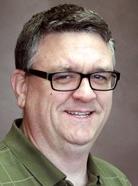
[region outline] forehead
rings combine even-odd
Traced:
[[[92,70],[94,68],[105,68],[110,69],[113,67],[112,60],[112,55],[111,51],[108,46],[98,34],[91,33],[77,32],[67,32],[63,33],[53,33],[46,36],[41,41],[38,47],[38,50],[36,55],[35,58],[36,63],[34,64],[38,67],[43,68],[50,71],[66,69],[78,69],[78,71],[88,71],[88,68]]]

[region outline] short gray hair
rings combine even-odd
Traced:
[[[25,70],[25,69],[29,68],[32,64],[32,59],[35,54],[36,54],[40,40],[48,34],[50,33],[63,32],[82,32],[95,33],[99,34],[102,38],[107,44],[111,50],[113,54],[113,62],[115,65],[115,54],[114,56],[115,45],[111,32],[107,24],[102,17],[99,16],[96,12],[76,5],[70,4],[64,4],[51,8],[50,10],[41,12],[33,16],[24,26],[18,38],[17,43],[15,49],[15,64],[17,69]]]

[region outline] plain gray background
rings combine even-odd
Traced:
[[[115,38],[117,47],[116,53],[117,63],[117,68],[121,73],[121,80],[117,88],[114,93],[113,107],[111,115],[108,122],[99,138],[92,149],[92,153],[109,161],[117,166],[127,174],[134,186],[138,186],[138,112],[138,41],[138,0],[71,0],[0,0],[0,139],[2,139],[8,131],[13,120],[18,117],[21,117],[22,113],[16,106],[16,101],[12,92],[10,82],[10,76],[14,69],[14,49],[17,37],[22,28],[22,25],[30,18],[32,14],[58,4],[61,3],[76,3],[95,10],[101,14],[109,24],[113,33],[113,37]]]

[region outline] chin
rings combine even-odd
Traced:
[[[93,146],[92,145],[96,139],[95,139],[94,135],[92,138],[92,136],[84,135],[78,136],[76,135],[68,141],[72,144],[82,146],[89,145]]]

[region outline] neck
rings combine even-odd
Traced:
[[[87,166],[88,154],[84,153],[86,154],[80,152],[75,154],[75,153],[70,151],[66,152],[65,151],[59,154],[54,152],[55,153],[48,151],[50,152],[43,151],[43,153],[53,164],[67,176],[67,180],[71,181],[74,185],[75,186],[82,186],[86,185],[87,181]],[[52,157],[51,155],[52,153]]]

